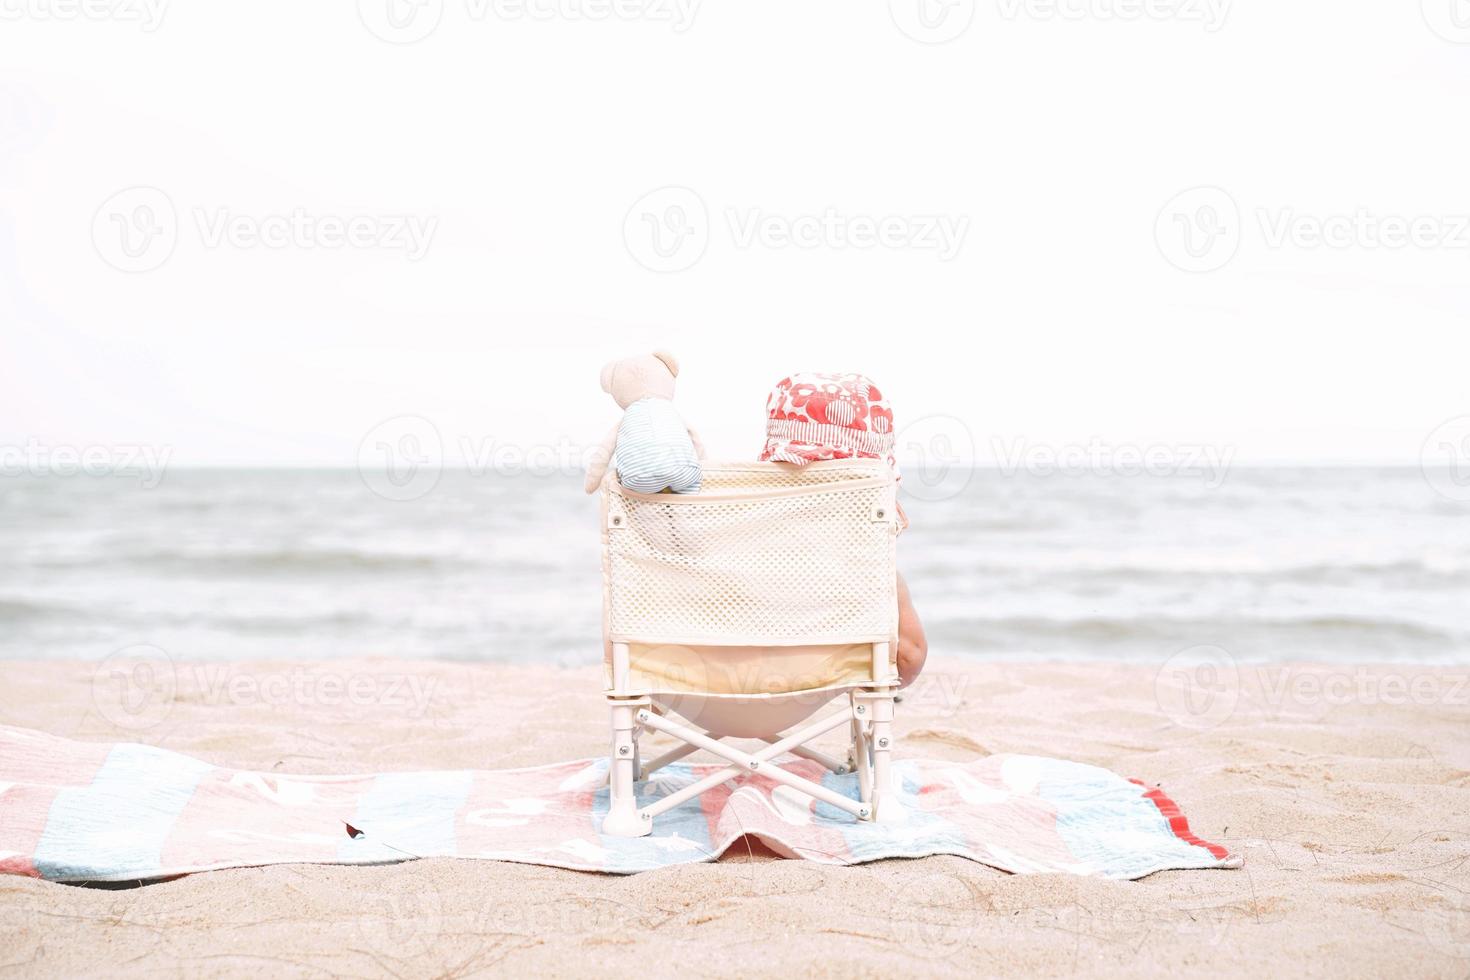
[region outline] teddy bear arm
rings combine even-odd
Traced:
[[[706,457],[706,450],[698,433],[693,427],[686,424],[686,429],[694,448],[697,458],[703,461]]]
[[[584,491],[588,494],[595,493],[602,481],[615,450],[618,431],[618,427],[614,426],[605,437],[600,445],[589,454],[587,475],[584,484]]]

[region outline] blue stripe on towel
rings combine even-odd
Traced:
[[[90,785],[61,788],[54,800],[35,854],[35,867],[42,877],[53,880],[88,879],[98,880],[155,877],[162,873],[162,848],[204,774],[214,767],[183,755],[139,744],[118,744],[110,752]]]
[[[427,771],[415,773],[391,773],[375,776],[371,787],[359,801],[351,825],[364,831],[366,837],[355,840],[347,837],[339,848],[339,860],[350,863],[403,860],[410,857],[453,856],[457,853],[456,816],[466,805],[475,774],[470,771]]]
[[[1143,796],[1144,789],[1109,771],[1085,764],[1059,760],[1044,760],[1047,776],[1037,781],[1035,793],[1056,808],[1056,829],[1068,850],[1109,877],[1133,879],[1162,868],[1208,867],[1216,862],[1206,848],[1197,847],[1177,837],[1153,801]]]

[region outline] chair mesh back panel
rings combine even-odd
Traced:
[[[609,638],[625,642],[778,646],[890,641],[896,633],[897,615],[894,556],[896,487],[882,461],[857,460],[794,466],[779,464],[706,464],[703,489],[699,495],[640,495],[626,492],[611,478],[603,486]]]

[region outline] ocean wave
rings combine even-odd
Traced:
[[[1027,572],[1095,580],[1104,579],[1151,584],[1172,582],[1184,577],[1263,579],[1310,584],[1353,583],[1363,578],[1418,579],[1443,584],[1470,583],[1470,557],[1409,559],[1392,557],[1376,560],[1350,560],[1335,563],[1318,559],[1306,561],[1277,561],[1251,556],[1203,555],[1193,560],[1164,555],[1145,558],[1123,554],[1105,555],[1034,554],[1009,556],[1005,562],[980,562],[964,559],[940,561],[905,552],[902,566],[914,579],[929,576],[942,579],[957,572],[1011,579]]]
[[[23,624],[39,621],[62,613],[74,615],[77,611],[69,606],[63,606],[39,601],[10,598],[0,598],[0,623],[9,624]]]
[[[562,650],[599,656],[601,603],[596,502],[582,496],[578,482],[461,478],[448,471],[429,497],[405,506],[375,497],[355,471],[171,471],[163,486],[143,493],[125,482],[1,483],[0,654],[92,657],[109,643],[154,642],[178,655],[261,656],[414,655],[542,661]],[[1165,656],[1194,645],[1219,644],[1241,658],[1314,656],[1322,660],[1469,657],[1470,527],[1462,505],[1440,499],[1417,471],[1232,471],[1225,486],[1209,491],[1197,480],[1000,478],[978,472],[963,494],[946,501],[905,503],[914,526],[899,541],[898,556],[928,633],[935,660],[956,652],[1134,659]]]
[[[1170,652],[1193,645],[1219,645],[1240,654],[1268,645],[1280,655],[1302,647],[1317,649],[1357,648],[1465,651],[1470,642],[1466,632],[1428,623],[1386,617],[1308,614],[1300,616],[1278,615],[1255,617],[1080,616],[1074,617],[950,616],[925,625],[932,647],[947,643],[963,648],[999,649],[1052,648],[1085,649],[1091,646],[1135,646]]]
[[[225,551],[207,552],[161,551],[138,553],[111,551],[105,554],[82,554],[63,559],[39,559],[32,562],[36,567],[51,568],[105,565],[126,567],[135,571],[196,575],[237,575],[311,573],[437,572],[472,569],[482,563],[462,556],[445,556],[325,549],[275,549],[262,551]]]

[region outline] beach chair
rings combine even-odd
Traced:
[[[896,486],[891,470],[880,460],[819,461],[800,467],[785,463],[705,463],[699,494],[641,494],[624,489],[610,470],[601,487],[606,698],[613,723],[608,807],[602,833],[632,838],[650,834],[659,815],[744,773],[757,773],[863,820],[902,820],[901,806],[891,785],[892,720],[897,687]],[[639,806],[636,785],[661,768],[702,749],[729,763],[707,777]],[[839,773],[858,772],[859,800],[781,769],[774,761],[787,751]],[[840,761],[806,744],[845,724],[850,742],[847,758]],[[674,737],[680,745],[644,763],[639,736],[650,730]],[[752,739],[765,743],[746,752],[726,739]],[[807,720],[840,697],[840,708],[814,721]]]

